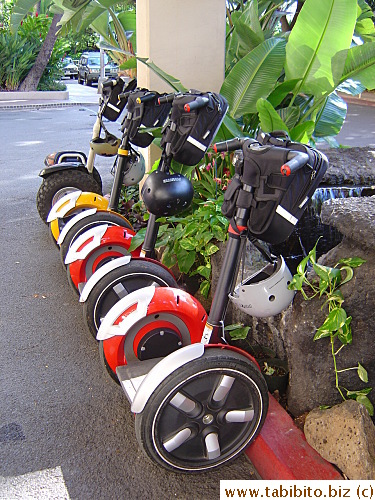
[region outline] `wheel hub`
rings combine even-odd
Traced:
[[[204,415],[204,416],[202,420],[205,425],[210,425],[214,420],[214,419],[213,415],[209,414],[208,414]]]

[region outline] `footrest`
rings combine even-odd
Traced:
[[[132,403],[134,399],[136,393],[143,380],[154,366],[164,358],[160,357],[142,361],[137,361],[127,365],[119,366],[116,369],[116,373],[119,381],[130,403]]]

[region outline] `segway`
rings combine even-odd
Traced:
[[[77,151],[62,151],[50,154],[44,160],[45,168],[38,174],[43,179],[36,198],[37,210],[42,220],[47,223],[47,218],[52,206],[66,194],[75,191],[93,192],[102,195],[102,183],[100,175],[94,164],[96,154],[104,156],[112,156],[118,152],[119,140],[104,127],[103,118],[113,121],[117,120],[126,104],[126,99],[119,100],[119,94],[136,88],[136,80],[132,80],[128,84],[120,77],[115,80],[108,80],[103,83],[97,118],[94,125],[88,158],[85,153]],[[106,137],[100,138],[102,129]]]
[[[150,213],[145,236],[141,251],[142,259],[127,258],[117,260],[107,264],[89,277],[86,284],[83,283],[87,262],[93,260],[89,253],[85,258],[83,254],[85,248],[83,239],[73,243],[66,259],[72,280],[81,291],[80,300],[84,305],[84,318],[89,330],[95,337],[101,321],[108,311],[119,299],[137,289],[149,285],[177,286],[175,279],[171,280],[171,271],[155,260],[155,247],[159,227],[158,218],[173,216],[188,208],[193,198],[193,188],[191,182],[180,174],[170,174],[171,161],[179,156],[183,142],[180,130],[183,125],[186,138],[190,138],[189,144],[199,141],[193,137],[197,130],[205,137],[204,144],[200,141],[200,147],[193,146],[198,152],[191,151],[184,159],[185,164],[196,164],[204,155],[223,119],[227,109],[227,104],[223,97],[212,93],[196,93],[188,92],[173,96],[172,111],[169,125],[163,132],[161,141],[162,153],[157,170],[148,175],[142,189],[142,197],[146,203]],[[91,234],[85,232],[86,240],[88,245],[91,241]],[[161,102],[168,100],[170,96],[160,97]],[[81,253],[81,260],[77,257]],[[207,130],[211,130],[207,136]]]
[[[121,127],[123,133],[120,145],[116,149],[116,157],[114,167],[114,180],[109,201],[102,198],[94,193],[74,192],[66,195],[53,206],[47,218],[53,238],[66,249],[69,244],[72,235],[76,232],[77,226],[67,236],[67,232],[59,239],[60,234],[65,225],[74,215],[81,214],[81,219],[89,216],[95,219],[91,214],[83,214],[80,213],[90,208],[108,212],[103,217],[102,222],[108,222],[112,224],[114,218],[118,220],[118,225],[129,225],[128,221],[117,211],[122,185],[136,185],[143,177],[145,170],[145,163],[142,155],[135,150],[133,146],[145,147],[151,143],[154,138],[150,133],[138,133],[141,125],[154,127],[161,126],[165,121],[170,109],[170,105],[157,106],[158,94],[144,89],[135,89],[137,90],[118,95],[120,98],[125,97],[128,105],[128,110]],[[156,117],[150,126],[149,115]],[[69,226],[70,229],[79,220],[75,219]],[[83,228],[87,221],[80,222]],[[138,98],[141,103],[135,103]]]
[[[282,257],[270,256],[270,263],[254,275],[236,281],[247,238],[251,242],[257,239],[270,243],[280,242],[288,237],[306,207],[306,201],[315,190],[328,166],[328,159],[315,149],[289,141],[288,147],[264,146],[251,139],[236,139],[216,145],[216,151],[232,151],[242,148],[243,161],[236,161],[236,173],[225,196],[223,212],[230,221],[224,261],[208,317],[201,303],[188,293],[179,289],[148,287],[134,292],[117,302],[103,319],[97,333],[101,358],[106,369],[116,373],[135,415],[136,437],[141,448],[152,461],[170,471],[187,473],[205,471],[223,465],[236,458],[258,435],[266,418],[268,403],[267,385],[256,362],[249,354],[227,344],[224,335],[224,322],[229,301],[251,316],[267,317],[278,314],[291,303],[295,293],[287,288],[292,277]],[[161,354],[157,347],[168,335],[170,355]]]
[[[128,99],[128,112],[123,127],[123,135],[121,145],[119,149],[117,169],[109,203],[109,210],[84,210],[73,217],[63,228],[58,239],[62,259],[67,266],[68,279],[74,289],[79,290],[95,271],[108,262],[118,257],[129,255],[128,251],[131,240],[135,233],[123,222],[124,217],[114,211],[118,205],[122,185],[132,185],[139,182],[145,171],[143,160],[141,170],[139,160],[136,164],[132,158],[136,155],[131,143],[149,145],[154,137],[148,133],[138,133],[141,124],[150,119],[146,113],[147,109],[152,111],[152,122],[154,126],[164,122],[171,108],[170,101],[157,103],[159,94],[142,90],[133,92]],[[58,227],[61,217],[52,220],[51,229]],[[68,206],[67,216],[73,211],[78,209],[76,205],[74,209]],[[139,250],[131,254],[138,256]],[[73,195],[66,197],[71,199]]]

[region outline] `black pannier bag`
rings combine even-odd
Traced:
[[[174,160],[185,165],[190,166],[196,165],[201,161],[214,138],[223,120],[228,109],[228,104],[225,98],[221,94],[210,92],[203,92],[193,90],[176,96],[173,101],[169,125],[162,137],[161,144],[162,149],[166,145],[166,152],[173,155]],[[186,111],[185,106],[193,102],[197,98],[204,98],[209,99],[206,106]]]
[[[233,218],[235,206],[250,208],[250,216],[248,224],[249,233],[258,239],[273,245],[282,243],[289,237],[306,208],[311,197],[320,183],[328,167],[328,160],[324,154],[307,145],[293,142],[287,139],[278,139],[278,144],[272,144],[268,141],[266,145],[249,141],[243,146],[243,160],[242,173],[237,172],[224,196],[223,213],[229,219]],[[290,150],[300,151],[306,153],[309,159],[303,167],[288,176],[282,175],[280,167],[287,162],[287,157]],[[253,187],[252,194],[241,189],[242,182]],[[231,185],[234,180],[233,188]]]
[[[113,122],[117,120],[124,108],[127,103],[127,99],[123,99],[119,100],[119,94],[127,92],[132,91],[136,88],[137,84],[137,80],[135,79],[131,80],[128,84],[125,84],[124,80],[119,77],[114,85],[106,86],[106,82],[103,82],[102,92],[103,100],[103,106],[101,116]]]
[[[153,135],[147,132],[140,132],[139,130],[141,126],[148,128],[155,128],[163,126],[171,110],[171,103],[158,104],[158,98],[166,94],[151,93],[156,97],[152,100],[148,100],[145,102],[137,102],[137,99],[142,97],[151,92],[146,89],[140,89],[129,95],[127,106],[128,113],[132,113],[131,119],[125,118],[122,127],[123,132],[127,126],[129,129],[129,139],[132,144],[143,148],[149,146],[154,139]]]

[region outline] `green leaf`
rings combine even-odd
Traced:
[[[350,267],[355,268],[360,266],[367,261],[363,259],[358,257],[353,257],[351,258],[343,258],[339,260],[339,264],[343,264]]]
[[[368,382],[368,375],[366,369],[359,363],[358,362],[358,366],[357,373],[360,380],[366,383]]]
[[[297,125],[290,130],[290,137],[293,141],[300,142],[306,144],[308,144],[310,139],[313,134],[315,127],[315,122],[310,120],[311,121],[306,121]]]
[[[277,130],[283,130],[289,132],[288,128],[281,118],[277,111],[273,107],[266,99],[259,98],[256,105],[259,115],[261,129],[265,132],[271,132]]]
[[[179,268],[182,273],[186,274],[189,272],[195,261],[196,256],[196,252],[194,251],[188,252],[182,249],[176,254],[177,259]]]
[[[354,273],[353,269],[349,266],[342,266],[340,269],[340,270],[345,272],[345,277],[340,284],[342,285],[343,284],[351,280],[354,274]]]
[[[199,274],[204,277],[204,278],[209,279],[211,274],[211,264],[204,266],[199,266],[194,274]]]
[[[293,29],[290,34],[286,48],[285,76],[287,80],[302,78],[294,94],[303,92],[317,96],[327,92],[331,92],[338,84],[344,68],[347,51],[350,46],[357,15],[356,10],[357,0],[306,0],[303,5]]]
[[[334,332],[343,327],[345,324],[347,317],[346,311],[340,307],[336,307],[330,311],[323,324],[318,329],[314,337],[314,340],[317,340],[330,334],[330,332]]]
[[[190,238],[185,238],[178,242],[183,249],[188,250],[195,250],[198,244],[197,240],[194,238],[188,237]]]
[[[346,395],[348,398],[353,399],[357,399],[355,398],[359,395],[365,395],[369,394],[372,390],[372,388],[364,388],[364,389],[353,391],[347,390]]]
[[[329,337],[331,333],[328,329],[326,330],[324,330],[321,326],[316,332],[313,338],[314,341],[319,340],[323,338]]]
[[[219,249],[215,244],[212,243],[208,245],[207,246],[204,251],[203,254],[207,256],[210,256],[216,253]]]
[[[347,104],[342,98],[335,93],[331,93],[326,100],[324,105],[319,113],[316,123],[314,133],[315,137],[335,136],[340,132],[347,114]]]
[[[293,91],[300,79],[294,79],[292,80],[287,80],[278,85],[269,95],[267,99],[272,105],[275,109],[282,102],[287,95]]]
[[[329,283],[331,283],[335,280],[341,280],[341,273],[340,269],[328,267],[329,266],[325,266],[315,263],[314,262],[313,267],[313,268],[315,272],[319,277],[321,279]]]
[[[342,344],[347,345],[352,343],[352,337],[351,324],[352,318],[350,315],[346,320],[345,324],[338,331],[338,337]]]
[[[367,397],[363,395],[359,395],[356,399],[357,402],[364,405],[366,408],[370,416],[373,416],[374,414],[374,408],[371,402]]]
[[[210,282],[206,280],[205,280],[201,283],[200,287],[200,291],[203,297],[207,298],[209,294],[210,286]]]
[[[246,339],[250,328],[249,326],[241,326],[243,327],[238,327],[234,329],[229,331],[229,334],[232,340],[235,340]]]
[[[131,57],[133,58],[130,58],[119,66],[121,70],[130,69],[136,69],[137,65],[137,61],[135,57]]]
[[[169,268],[173,267],[176,263],[177,262],[177,258],[176,255],[167,250],[167,251],[164,252],[162,256],[162,262],[165,266]]]
[[[282,71],[285,55],[285,40],[278,38],[273,38],[263,42],[238,62],[233,68],[225,79],[220,91],[227,99],[229,104],[229,112],[231,116],[235,118],[247,113],[256,113],[256,101],[261,97],[266,97],[272,90]]]
[[[305,278],[304,274],[302,275],[294,275],[288,287],[289,289],[294,290],[301,290],[305,280]]]
[[[131,241],[130,247],[129,248],[129,252],[131,252],[133,251],[143,244],[146,231],[146,228],[142,228],[134,235]]]
[[[341,83],[348,79],[352,79],[361,82],[367,89],[372,90],[375,86],[375,41],[373,42],[368,42],[362,45],[354,46],[349,49],[346,60],[344,69],[339,83]]]

